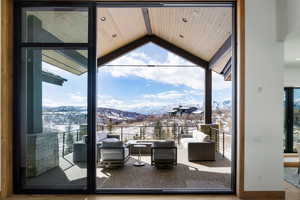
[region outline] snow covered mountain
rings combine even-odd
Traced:
[[[213,110],[220,109],[231,109],[232,104],[231,100],[225,100],[221,102],[219,101],[213,101],[213,105],[211,106],[213,106]]]

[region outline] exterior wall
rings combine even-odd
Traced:
[[[282,148],[283,118],[283,94],[282,90],[283,86],[283,44],[277,42],[277,14],[276,0],[246,0],[245,3],[245,67],[245,168],[244,187],[245,191],[283,191],[283,155]]]

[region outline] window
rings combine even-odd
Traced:
[[[86,31],[88,28],[88,12],[87,8],[72,8],[54,7],[34,8],[22,8],[22,41],[25,42],[53,43],[88,43],[88,31]]]
[[[292,153],[297,152],[296,145],[296,144],[300,142],[300,106],[299,102],[300,98],[300,88],[285,88],[284,104],[285,106],[284,110],[285,115],[284,126],[284,152],[288,153]]]

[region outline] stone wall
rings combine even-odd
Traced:
[[[57,133],[51,133],[29,134],[27,136],[27,159],[26,176],[28,177],[32,177],[37,176],[45,172],[58,166],[59,164],[59,152],[58,137]]]

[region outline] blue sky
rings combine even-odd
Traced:
[[[97,85],[98,99],[98,106],[114,108],[124,110],[139,111],[146,107],[154,107],[158,108],[167,106],[184,105],[203,105],[204,85],[204,70],[199,67],[193,67],[193,64],[155,45],[151,43],[143,46],[107,64],[115,66],[105,66],[98,69],[98,81]],[[66,72],[48,64],[44,63],[43,70],[49,71],[63,77],[68,80],[63,86],[59,86],[43,83],[43,106],[59,106],[64,105],[87,106],[87,74],[79,76]],[[230,99],[231,95],[231,83],[224,81],[222,76],[215,73],[213,75],[213,100],[220,101]],[[156,65],[187,65],[191,67],[140,67],[147,64]],[[127,64],[140,65],[137,67],[130,67],[118,66]]]

